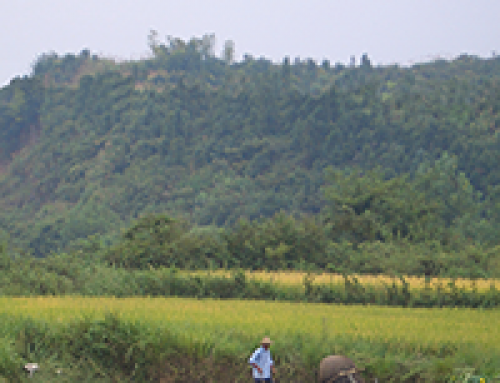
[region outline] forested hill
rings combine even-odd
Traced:
[[[0,225],[4,239],[39,256],[63,248],[74,240],[96,233],[112,235],[145,213],[165,212],[194,224],[231,227],[241,218],[269,217],[280,211],[297,216],[304,214],[321,216],[337,202],[345,205],[360,189],[348,189],[358,181],[347,175],[355,169],[358,178],[387,186],[387,179],[406,179],[405,184],[417,185],[420,179],[425,201],[441,201],[443,226],[460,228],[459,235],[487,245],[496,245],[495,233],[500,223],[500,166],[500,58],[482,59],[464,55],[452,61],[440,60],[410,67],[373,66],[367,54],[351,65],[286,58],[279,64],[246,55],[242,61],[234,62],[234,45],[226,42],[222,58],[213,54],[213,36],[183,41],[175,38],[163,44],[150,35],[151,58],[121,63],[96,56],[85,50],[76,55],[44,54],[35,62],[31,76],[15,79],[0,91]],[[379,191],[373,189],[361,209],[353,202],[354,215],[364,214]],[[325,170],[330,167],[347,173],[329,179]],[[324,185],[335,185],[338,191],[325,196]],[[395,222],[393,216],[376,218],[379,223]]]

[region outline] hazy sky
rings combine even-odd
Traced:
[[[15,75],[30,74],[32,64],[40,54],[53,51],[59,54],[78,53],[87,47],[92,53],[120,59],[137,59],[148,55],[147,36],[153,28],[163,42],[168,34],[186,40],[194,36],[200,37],[206,33],[214,33],[217,41],[216,52],[219,53],[225,40],[232,39],[235,43],[237,59],[247,52],[256,57],[264,56],[275,61],[281,61],[284,56],[297,57],[348,63],[352,54],[358,59],[366,51],[373,64],[399,63],[403,65],[431,60],[438,56],[449,58],[465,53],[491,58],[493,50],[500,53],[500,0],[223,0],[0,0],[0,85],[6,85]]]

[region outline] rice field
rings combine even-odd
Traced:
[[[274,342],[272,349],[282,381],[294,382],[315,381],[314,375],[321,359],[328,354],[349,355],[365,369],[366,377],[377,377],[382,381],[421,381],[448,382],[450,378],[463,382],[462,375],[465,370],[491,376],[498,374],[498,361],[500,357],[500,309],[428,309],[267,301],[137,297],[125,298],[65,296],[61,297],[40,297],[0,297],[0,339],[10,340],[4,346],[4,356],[13,349],[9,344],[16,338],[16,350],[27,348],[46,369],[40,373],[41,382],[54,382],[53,370],[60,367],[59,356],[69,363],[68,381],[81,381],[81,376],[97,374],[119,374],[101,382],[118,381],[132,373],[145,374],[149,371],[163,377],[188,371],[192,376],[176,375],[179,381],[192,381],[198,370],[181,370],[186,366],[198,365],[204,373],[225,381],[243,382],[249,379],[248,358],[263,336],[270,336]],[[19,373],[18,363],[13,361],[10,370]],[[0,371],[3,364],[0,346]],[[417,375],[423,380],[414,380]]]
[[[448,288],[450,283],[454,282],[456,287],[471,290],[475,288],[479,291],[484,291],[489,289],[493,286],[500,291],[500,280],[496,279],[478,279],[474,280],[459,278],[455,279],[447,278],[429,278],[428,285],[432,288],[436,288],[439,286],[444,289]],[[307,273],[301,272],[287,272],[245,271],[247,278],[259,281],[266,281],[286,285],[293,285],[302,284]],[[394,283],[400,287],[402,284],[401,279],[383,275],[351,275],[357,278],[362,285],[373,286],[391,285]],[[312,274],[314,280],[313,284],[343,284],[344,280],[343,276],[339,274],[329,273],[321,273],[319,274]],[[404,276],[405,281],[408,283],[411,289],[422,289],[426,287],[426,281],[424,277]],[[198,275],[229,276],[231,272],[224,270],[215,270],[211,271],[181,272],[191,275]]]
[[[333,342],[343,337],[363,340],[375,344],[383,342],[410,352],[426,349],[439,349],[443,344],[460,346],[479,345],[483,351],[500,349],[500,310],[442,309],[417,309],[371,306],[349,306],[301,303],[256,301],[170,298],[89,298],[69,297],[45,297],[23,298],[0,297],[0,314],[6,313],[10,317],[30,317],[53,324],[62,324],[80,318],[91,318],[100,319],[112,311],[125,321],[144,323],[153,328],[167,328],[183,334],[192,340],[220,342],[221,337],[234,345],[256,341],[266,333],[280,344],[288,344],[298,338],[319,342]]]

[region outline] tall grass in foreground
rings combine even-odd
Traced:
[[[1,336],[14,359],[0,361],[0,366],[16,366],[22,361],[44,360],[44,365],[53,367],[61,359],[72,365],[83,363],[100,379],[112,374],[128,380],[135,376],[136,381],[147,381],[162,374],[168,365],[164,361],[179,362],[190,360],[193,366],[207,358],[214,364],[221,364],[229,368],[237,381],[248,381],[249,375],[246,359],[263,335],[270,335],[275,342],[273,350],[283,382],[312,381],[319,362],[325,355],[336,353],[352,356],[365,370],[365,376],[378,377],[380,381],[415,382],[420,381],[445,382],[452,377],[456,369],[470,368],[491,376],[498,372],[500,332],[500,310],[438,309],[414,309],[253,301],[146,298],[96,298],[66,297],[62,298],[0,298]]]

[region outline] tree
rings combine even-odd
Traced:
[[[147,269],[148,267],[171,266],[172,244],[188,231],[188,227],[187,223],[179,220],[175,220],[165,215],[155,215],[150,214],[138,219],[130,228],[125,231],[122,237],[124,240],[112,248],[106,253],[105,258],[109,263],[119,266],[128,268]]]
[[[439,215],[440,207],[436,201],[428,201],[425,194],[415,188],[408,175],[401,175],[388,180],[382,169],[375,169],[367,171],[354,170],[349,174],[339,171],[330,172],[332,186],[326,188],[326,196],[332,203],[325,221],[331,228],[331,232],[334,238],[351,240],[357,243],[374,240],[387,241],[398,238],[406,238],[416,241],[420,241],[437,236],[441,230],[437,229],[442,220]]]
[[[235,49],[235,45],[233,41],[232,40],[229,40],[225,41],[222,54],[222,58],[224,62],[228,65],[232,64],[234,60]]]
[[[370,69],[371,67],[371,62],[367,54],[365,53],[364,53],[361,58],[361,68],[366,69]]]
[[[158,53],[159,42],[158,41],[158,32],[155,30],[151,30],[148,36],[148,45],[152,53],[156,56]]]
[[[206,34],[202,36],[201,47],[201,53],[202,59],[206,59],[210,58],[214,56],[215,40],[215,35],[213,34]]]
[[[290,83],[291,71],[290,59],[288,56],[284,58],[282,66],[282,80],[285,86],[288,87],[289,87]]]

